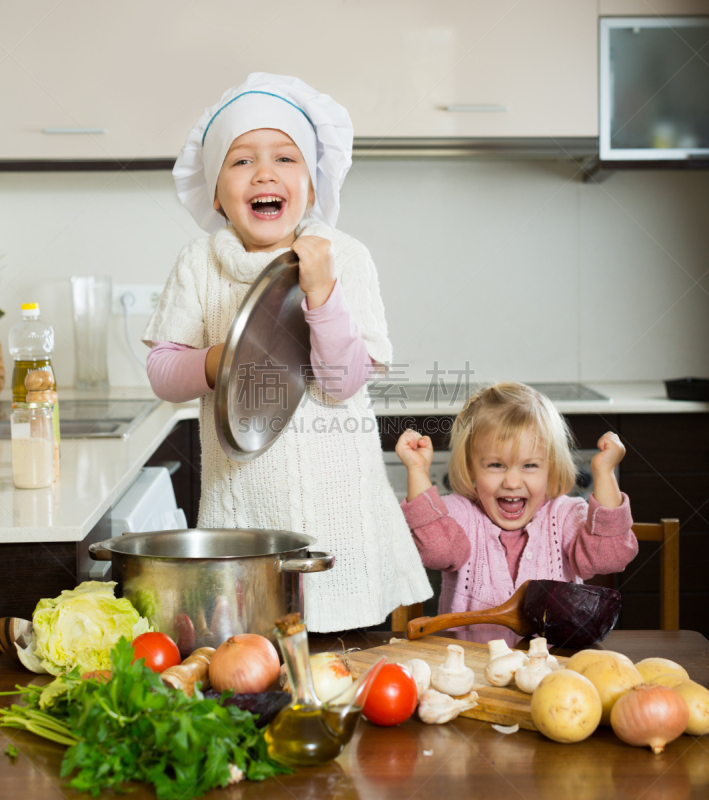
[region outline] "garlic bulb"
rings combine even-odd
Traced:
[[[470,692],[465,698],[457,699],[432,689],[428,689],[422,693],[419,703],[418,712],[420,719],[426,724],[443,724],[453,719],[466,710],[474,708],[477,704],[477,692]]]
[[[530,658],[535,655],[542,654],[546,655],[546,665],[553,670],[555,670],[559,668],[558,660],[552,655],[548,653],[547,646],[547,640],[543,637],[539,637],[531,640],[528,652]]]
[[[514,677],[514,673],[528,662],[528,658],[524,652],[510,649],[503,639],[489,641],[490,659],[484,670],[486,680],[493,686],[506,686],[511,683]]]
[[[431,686],[431,669],[428,663],[422,659],[413,659],[400,665],[410,672],[416,684],[418,697],[420,698],[421,694]]]
[[[546,664],[546,653],[538,653],[532,655],[528,663],[520,668],[516,671],[514,677],[516,684],[521,691],[532,694],[544,677],[552,671],[551,667]]]
[[[445,663],[433,670],[431,677],[431,685],[436,690],[452,696],[459,696],[467,694],[472,688],[474,681],[474,674],[473,670],[465,666],[463,648],[457,645],[448,645],[448,653]]]

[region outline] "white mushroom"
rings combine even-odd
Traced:
[[[465,666],[465,656],[463,648],[457,645],[448,645],[448,653],[445,663],[433,670],[431,677],[431,685],[435,690],[453,696],[465,695],[472,689],[475,679],[473,670]]]
[[[486,680],[493,686],[508,686],[513,680],[515,672],[529,662],[525,652],[510,649],[504,639],[488,641],[490,659],[484,670]]]
[[[431,686],[431,669],[428,663],[422,659],[411,659],[410,661],[400,664],[410,672],[416,684],[417,690],[417,695],[420,699],[421,694]]]
[[[477,704],[477,692],[471,692],[464,698],[456,699],[446,694],[428,688],[421,696],[418,708],[419,717],[426,724],[443,724],[453,719],[466,710],[474,708]]]
[[[558,660],[552,655],[548,653],[547,646],[547,640],[543,637],[539,637],[531,640],[528,652],[530,658],[535,655],[544,654],[546,655],[546,664],[551,670],[555,670],[559,668]]]
[[[552,672],[552,668],[546,663],[546,654],[542,652],[531,656],[528,664],[517,670],[514,677],[518,688],[527,693],[532,694],[544,677],[548,674]]]

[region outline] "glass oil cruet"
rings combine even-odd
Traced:
[[[265,732],[269,755],[274,759],[289,766],[315,766],[323,764],[337,757],[352,737],[371,686],[386,658],[382,657],[341,694],[325,703],[319,700],[314,689],[310,667],[307,631],[298,614],[294,613],[277,619],[275,633],[282,652],[293,696],[290,706],[281,710]]]

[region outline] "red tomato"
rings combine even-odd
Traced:
[[[409,719],[417,707],[417,691],[415,682],[408,671],[396,664],[385,664],[380,670],[371,687],[363,709],[364,716],[372,723],[382,726],[392,726],[397,725]]]
[[[147,632],[140,635],[133,640],[132,645],[135,654],[133,662],[139,659],[145,659],[145,665],[155,672],[161,673],[164,669],[181,664],[181,659],[179,649],[173,640],[165,634],[157,632]]]

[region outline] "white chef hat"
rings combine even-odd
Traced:
[[[316,198],[312,216],[334,227],[339,213],[339,192],[351,162],[353,127],[347,110],[327,95],[318,92],[297,78],[263,73],[251,73],[243,84],[225,92],[218,104],[206,110],[190,131],[173,169],[173,175],[179,197],[200,227],[210,233],[215,233],[227,224],[227,220],[213,208],[217,179],[225,157],[234,139],[250,130],[269,128],[281,130],[289,136],[301,150],[310,174]]]

